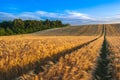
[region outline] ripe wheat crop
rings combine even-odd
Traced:
[[[110,55],[111,63],[113,67],[113,75],[114,79],[112,80],[120,80],[120,37],[107,37],[109,44],[109,48],[108,48],[110,52]]]
[[[45,63],[49,60],[51,60],[54,58],[51,56],[56,55],[58,55],[59,52],[67,50],[79,45],[80,45],[96,38],[96,36],[90,36],[92,37],[86,36],[82,36],[78,37],[72,36],[74,37],[65,36],[67,37],[62,36],[56,37],[48,37],[30,36],[13,36],[11,37],[0,37],[0,80],[8,80],[21,75],[22,74],[27,72],[35,68],[37,64]],[[46,58],[43,62],[40,61],[43,59]]]
[[[22,76],[21,79],[24,80],[92,80],[92,75],[96,67],[97,63],[97,59],[99,56],[103,41],[103,37],[101,37],[101,38],[91,43],[90,44],[83,47],[82,48],[75,51],[70,54],[65,55],[65,57],[61,57],[59,61],[55,64],[51,62],[53,64],[49,64],[47,65],[51,67],[44,66],[42,67],[46,70],[45,71],[38,74],[39,75],[31,74],[27,74]]]

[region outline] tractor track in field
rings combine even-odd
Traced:
[[[101,37],[96,38],[92,40],[81,45],[77,46],[73,48],[65,51],[59,52],[59,53],[57,53],[57,55],[54,55],[52,56],[53,60],[48,60],[48,61],[51,61],[56,64],[59,60],[61,57],[64,57],[66,54],[71,54],[73,52],[79,49],[80,49],[85,46],[88,45],[91,43],[97,40]],[[44,66],[43,65],[46,65],[46,63],[44,64],[37,65],[39,67],[35,69],[35,73],[38,74],[39,72],[43,72],[45,70],[40,67],[40,65]],[[41,61],[45,61],[45,59]],[[47,58],[46,58],[47,59]],[[40,68],[40,69],[39,69]]]
[[[110,53],[108,49],[109,44],[108,43],[106,39],[106,28],[104,24],[104,39],[103,44],[101,50],[101,52],[97,62],[97,66],[95,72],[93,74],[93,80],[113,80],[113,78],[112,73],[113,69],[111,64]]]
[[[48,61],[49,63],[50,61],[54,63],[52,64],[56,64],[59,60],[60,58],[65,56],[66,54],[70,54],[75,51],[82,48],[83,47],[90,44],[91,43],[97,40],[103,36],[104,32],[104,25],[101,33],[100,36],[99,36],[96,38],[87,42],[80,45],[64,51],[62,51],[56,54],[51,56],[52,57],[47,57],[43,59],[39,60],[36,62],[35,61],[36,68],[35,66],[34,70],[30,70],[34,72],[34,74],[37,74],[41,72],[44,72],[44,70],[42,66],[48,65]],[[12,80],[15,80],[17,78],[12,78]],[[26,74],[30,71],[29,69],[29,71],[24,74]],[[22,75],[23,74],[19,75],[18,77]]]
[[[92,40],[82,44],[83,45],[80,45],[70,49],[57,53],[57,55],[54,55],[52,56],[53,60],[48,60],[51,61],[55,64],[59,61],[60,58],[65,56],[66,54],[70,54],[75,51],[82,48],[83,47],[90,44],[91,43],[97,40],[103,36],[104,32],[104,27],[103,25],[102,31],[99,37],[96,38]],[[39,64],[37,68],[36,66],[35,73],[37,74],[44,71],[45,70],[41,68],[43,67],[39,67],[42,65],[43,66],[47,64],[41,64],[40,65]],[[56,59],[56,57],[57,57],[57,58]],[[43,61],[44,61],[44,60],[43,59]]]
[[[41,72],[44,72],[44,70],[42,66],[48,65],[48,61],[49,63],[50,61],[54,63],[55,65],[59,60],[60,58],[66,56],[64,55],[70,54],[75,51],[87,45],[88,45],[93,42],[99,39],[101,36],[98,37],[92,40],[82,44],[83,45],[80,45],[70,49],[57,53],[57,55],[52,55],[51,57],[47,57],[43,59],[39,60],[36,62],[35,61],[36,68],[34,70],[30,70],[27,72],[23,74],[26,74],[31,71],[35,72],[32,74],[37,74]],[[12,80],[16,80],[16,78],[12,78]],[[18,76],[18,77],[22,75],[23,73],[22,74]],[[8,80],[10,79],[5,79]]]

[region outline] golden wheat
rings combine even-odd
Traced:
[[[39,61],[42,59],[47,58],[46,60],[52,59],[52,56],[57,54],[59,52],[70,49],[76,46],[80,45],[96,38],[96,36],[90,36],[92,37],[85,36],[77,37],[73,37],[65,36],[67,37],[62,36],[56,37],[48,37],[30,36],[13,36],[11,37],[0,37],[0,79],[3,80],[10,79],[20,75],[26,72],[35,68],[36,64],[36,62],[44,63],[47,61],[41,62]]]
[[[120,59],[119,61],[120,57],[120,37],[107,37],[107,39],[109,43],[109,48],[108,48],[110,52],[110,56],[113,67],[114,68],[113,71],[114,80],[120,80]]]
[[[57,61],[57,64],[52,64],[50,68],[46,66],[42,67],[46,70],[45,71],[38,74],[39,75],[34,75],[32,76],[28,74],[25,75],[23,75],[28,77],[24,78],[22,77],[24,76],[20,77],[24,79],[21,80],[91,80],[92,78],[92,74],[94,70],[96,67],[97,62],[97,58],[99,57],[100,50],[102,46],[103,41],[103,37],[101,37],[101,38],[94,42],[89,44],[89,45],[82,47],[82,48],[75,51],[70,54],[65,55],[65,57],[61,57],[58,63]],[[48,65],[50,65],[49,63]]]

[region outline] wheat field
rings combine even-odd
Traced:
[[[107,37],[109,44],[109,48],[108,48],[111,54],[110,55],[111,61],[111,65],[112,65],[114,69],[113,70],[114,80],[120,80],[120,59],[119,61],[120,57],[120,53],[119,55],[120,51],[120,37]]]
[[[119,24],[101,24],[99,25],[94,25],[76,26],[61,28],[47,30],[29,34],[24,35],[8,36],[1,36],[0,39],[0,80],[119,80],[120,78],[119,65],[119,54],[120,50],[119,45],[120,47],[119,41],[120,39],[119,34],[120,36],[119,28],[120,30]]]
[[[36,35],[47,36],[95,36],[99,35],[102,29],[102,25],[86,25],[82,26],[71,26],[63,28],[59,28],[47,30],[34,33],[32,33],[32,35]]]
[[[103,39],[103,37],[101,37],[101,38],[92,43],[91,43],[87,46],[82,47],[82,48],[75,51],[70,54],[66,55],[64,56],[66,57],[61,57],[57,64],[50,65],[52,66],[49,68],[46,66],[44,66],[45,71],[43,73],[39,73],[36,77],[36,74],[34,77],[34,74],[31,78],[29,75],[27,79],[29,80],[30,79],[35,79],[35,78],[39,80],[39,79],[44,80],[92,80],[92,75],[97,63],[97,59],[99,56],[100,50],[102,45]],[[96,44],[95,46],[93,45]]]

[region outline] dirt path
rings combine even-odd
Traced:
[[[109,57],[110,57],[110,55],[108,49],[108,43],[106,39],[106,28],[104,24],[104,40],[101,51],[100,56],[98,59],[98,63],[95,71],[93,75],[93,80],[113,80],[112,77],[112,66],[110,65],[111,61]]]

